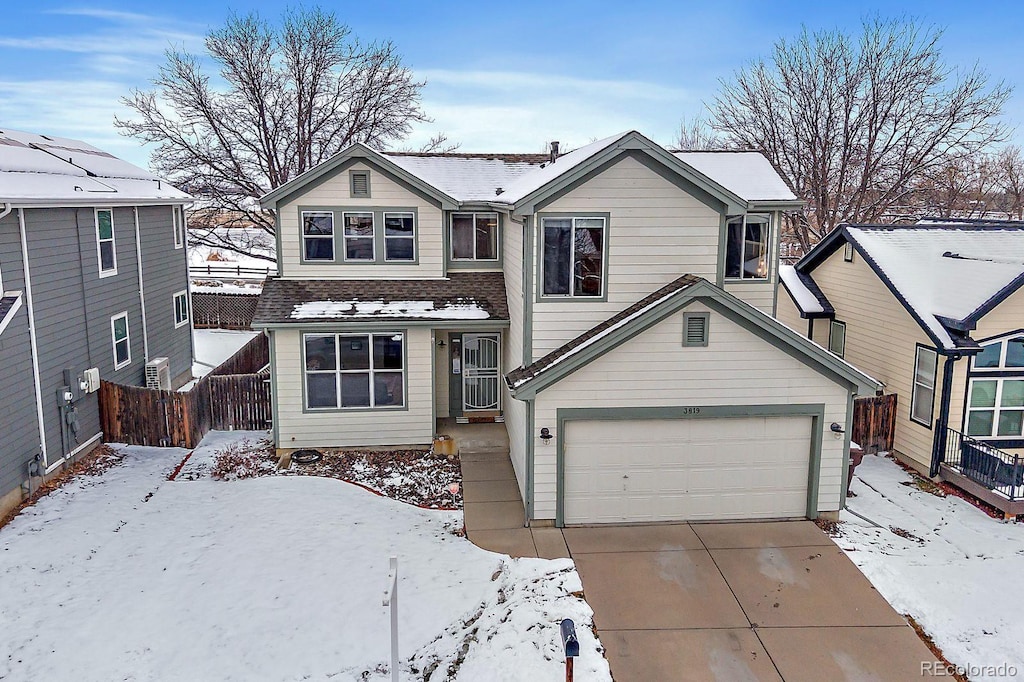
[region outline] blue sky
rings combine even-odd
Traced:
[[[423,93],[424,110],[436,120],[418,128],[407,144],[415,145],[442,130],[465,151],[542,151],[546,140],[559,139],[565,149],[633,127],[663,143],[672,143],[681,117],[699,114],[724,78],[753,58],[767,54],[777,36],[793,36],[801,27],[858,29],[862,17],[876,13],[905,15],[945,28],[944,56],[951,65],[968,66],[979,63],[994,77],[1019,86],[1004,117],[1009,124],[1024,129],[1024,82],[1017,83],[1024,32],[1024,6],[1014,2],[967,3],[946,1],[890,3],[798,1],[639,2],[524,2],[327,2],[363,41],[393,39],[410,67],[429,83]],[[200,51],[204,33],[221,24],[230,11],[256,10],[274,20],[289,2],[237,2],[226,4],[204,0],[69,3],[39,0],[7,5],[0,33],[0,126],[82,138],[144,166],[148,153],[132,140],[119,137],[112,124],[114,116],[128,113],[117,101],[133,87],[146,87],[169,44]],[[1024,130],[1017,131],[1015,141],[1024,140]]]

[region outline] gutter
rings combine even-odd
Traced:
[[[953,373],[956,361],[962,359],[962,354],[947,355],[943,367],[943,377],[941,390],[939,415],[935,423],[935,430],[933,436],[932,453],[929,471],[929,476],[934,477],[938,475],[941,463],[944,459],[948,436],[948,414],[950,405]]]

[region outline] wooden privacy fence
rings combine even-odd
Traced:
[[[157,390],[102,381],[99,395],[101,425],[106,441],[151,446],[196,447],[209,430],[263,430],[271,427],[272,415],[269,372],[260,372],[270,358],[266,336],[260,335],[253,339],[234,355],[196,383],[191,390],[183,392]]]
[[[250,294],[208,293],[193,293],[191,297],[193,324],[195,328],[249,329],[253,318],[259,296]]]
[[[853,441],[861,445],[865,453],[871,454],[881,451],[890,451],[893,446],[896,421],[897,405],[897,394],[891,394],[854,400],[853,428],[851,436]]]

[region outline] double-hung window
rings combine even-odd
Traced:
[[[345,250],[344,259],[348,261],[375,261],[374,215],[372,212],[343,212]]]
[[[453,213],[451,219],[450,241],[451,245],[451,259],[455,261],[474,260],[493,261],[498,259],[498,213]]]
[[[95,209],[95,219],[97,239],[97,249],[100,277],[112,276],[117,274],[115,238],[113,224],[113,209]]]
[[[183,210],[181,206],[172,206],[172,216],[174,248],[179,249],[184,246],[185,236],[185,228]]]
[[[306,386],[306,404],[308,409],[366,408],[404,408],[405,363],[404,356],[404,334],[400,332],[385,332],[381,333],[304,334],[304,355]]]
[[[542,295],[547,296],[590,297],[602,297],[605,292],[605,271],[604,267],[607,223],[604,217],[552,217],[542,219]]]
[[[922,346],[918,346],[916,351],[910,412],[910,416],[912,420],[931,428],[934,403],[937,365],[937,351]]]
[[[187,291],[181,291],[173,294],[174,324],[175,328],[181,327],[187,324],[189,320],[189,304]]]
[[[415,218],[413,213],[399,212],[384,212],[384,225],[385,261],[414,261],[416,256],[415,251]]]
[[[751,280],[767,280],[769,273],[769,253],[771,225],[769,215],[748,215],[730,219],[727,224],[725,271],[725,277],[730,279]]]
[[[334,261],[334,217],[331,211],[302,211],[303,240],[304,260],[309,261]]]
[[[967,415],[967,435],[978,438],[1021,439],[1024,435],[1024,337],[1015,337],[984,345],[982,351],[972,359]]]
[[[131,364],[130,335],[127,312],[123,312],[111,317],[111,323],[112,345],[114,364],[114,369],[117,370]]]

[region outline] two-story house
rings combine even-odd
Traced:
[[[94,447],[102,439],[97,394],[100,379],[144,386],[147,363],[163,382],[178,386],[190,377],[192,354],[183,206],[190,197],[145,171],[81,141],[2,129],[0,133],[0,422],[0,515],[18,504],[32,483]]]
[[[774,320],[780,214],[801,204],[760,153],[670,152],[636,132],[627,132],[558,156],[555,144],[551,155],[380,153],[358,144],[266,195],[261,203],[278,214],[278,276],[267,281],[252,325],[271,336],[275,444],[282,449],[430,444],[439,418],[504,419],[528,522],[566,524],[632,521],[805,517],[837,512],[843,504],[852,395],[875,392],[875,381]]]

